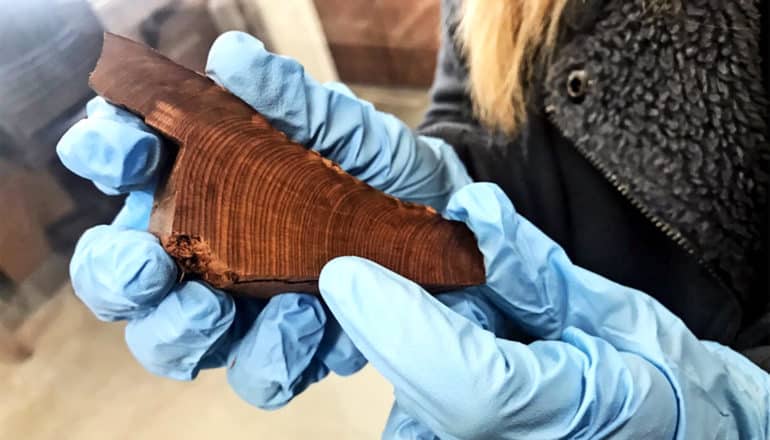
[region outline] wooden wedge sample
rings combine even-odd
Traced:
[[[435,293],[485,283],[484,262],[471,231],[463,223],[447,221],[429,207],[402,202],[349,175],[332,162],[288,139],[245,103],[204,76],[179,66],[144,45],[107,33],[101,57],[90,79],[91,88],[111,102],[142,116],[147,124],[180,146],[170,172],[156,194],[149,228],[186,273],[197,276],[214,286],[250,296],[266,297],[283,292],[317,293],[319,272],[325,263],[338,256],[358,256],[370,259],[416,282]]]

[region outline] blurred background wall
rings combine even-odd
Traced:
[[[176,61],[203,72],[209,46],[220,32],[236,29],[261,37],[271,51],[294,57],[319,81],[341,80],[351,86],[358,95],[415,126],[427,103],[427,89],[432,79],[438,40],[439,0],[0,0],[0,390],[0,438],[202,438],[227,431],[228,438],[309,438],[377,438],[392,397],[387,386],[370,368],[353,378],[325,380],[278,414],[260,412],[239,401],[228,389],[221,372],[207,372],[195,384],[181,384],[151,376],[134,363],[122,341],[122,325],[98,323],[72,294],[67,277],[67,263],[79,235],[90,226],[110,221],[122,204],[122,198],[105,196],[89,183],[65,170],[55,155],[55,143],[68,127],[84,116],[84,105],[93,95],[86,82],[101,48],[102,30],[109,30],[149,44]]]

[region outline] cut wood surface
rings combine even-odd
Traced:
[[[472,233],[464,224],[445,220],[429,207],[402,202],[347,174],[335,164],[289,139],[249,106],[206,77],[177,65],[144,45],[106,33],[101,57],[91,77],[91,87],[106,99],[143,117],[146,123],[180,146],[170,172],[158,191],[149,227],[185,272],[201,278],[213,286],[253,296],[266,297],[283,292],[318,292],[317,281],[323,264],[336,257],[353,255],[370,259],[436,292],[481,284],[485,281],[483,261]]]

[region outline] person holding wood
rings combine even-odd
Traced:
[[[464,222],[475,236],[486,269],[486,284],[433,297],[412,281],[373,262],[355,256],[334,258],[325,265],[317,282],[321,297],[291,291],[266,300],[237,298],[195,280],[180,280],[176,265],[146,228],[166,150],[162,139],[138,118],[98,97],[88,104],[88,117],[71,128],[57,146],[63,164],[110,194],[128,193],[125,206],[112,224],[95,227],[81,237],[70,267],[77,296],[102,320],[127,320],[126,340],[134,356],[151,372],[182,380],[192,380],[201,368],[227,367],[230,385],[242,398],[263,409],[279,408],[331,371],[344,375],[358,371],[368,360],[394,386],[396,402],[382,437],[392,439],[443,438],[769,438],[770,400],[768,302],[767,184],[768,160],[766,76],[760,49],[768,47],[759,22],[767,19],[767,1],[541,1],[445,0],[443,42],[428,115],[417,132],[355,97],[344,85],[319,85],[293,60],[271,54],[254,38],[238,32],[222,34],[210,51],[206,74],[295,141],[311,148],[370,185],[400,199],[432,206],[447,219]]]

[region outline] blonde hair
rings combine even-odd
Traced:
[[[526,120],[527,96],[533,73],[538,64],[547,61],[557,40],[560,18],[568,0],[464,0],[458,36],[469,67],[469,86],[476,114],[482,123],[508,134],[514,134]]]

